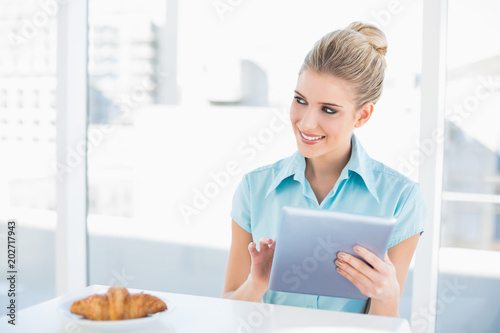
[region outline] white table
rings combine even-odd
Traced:
[[[411,332],[407,320],[398,318],[320,310],[297,307],[238,301],[216,298],[150,291],[144,291],[168,300],[175,304],[175,309],[170,313],[140,332],[229,332],[233,333],[270,332],[290,333],[303,332],[311,333],[328,332],[340,332],[344,333],[359,332]],[[16,315],[16,326],[8,325],[6,316],[0,317],[0,332],[18,332],[85,333],[90,331],[76,326],[57,312],[58,305],[72,299],[79,298],[95,293],[103,293],[109,286],[94,285],[73,293],[47,301],[20,311]],[[132,293],[143,291],[136,289],[128,289]]]

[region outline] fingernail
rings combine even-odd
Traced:
[[[360,246],[356,245],[355,247],[354,245],[354,250],[358,252],[361,252],[362,250],[362,248]]]
[[[268,237],[266,237],[266,241],[268,242],[272,240]]]
[[[341,259],[345,259],[346,257],[346,256],[343,252],[339,252],[338,257]]]

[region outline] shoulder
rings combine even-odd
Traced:
[[[419,183],[413,180],[394,169],[376,160],[372,160],[372,167],[375,183],[377,187],[377,192],[392,201],[397,203],[398,210],[408,202],[415,201],[423,201],[423,197]]]
[[[418,183],[394,169],[379,161],[371,159],[372,164],[372,168],[374,175],[374,177],[383,180],[389,181],[395,183],[412,187],[418,184]]]
[[[422,233],[424,229],[426,214],[426,206],[423,194],[419,183],[402,174],[394,169],[376,160],[372,160],[372,168],[375,182],[380,199],[380,206],[383,207],[387,216],[391,215],[398,219],[395,226],[388,245],[389,248],[410,237],[418,233]]]
[[[397,199],[402,192],[406,192],[416,187],[417,183],[401,173],[385,164],[371,157],[364,149],[361,143],[356,136],[353,136],[353,149],[355,158],[357,158],[353,164],[353,168],[359,170],[363,179],[372,192],[376,191],[379,197],[384,197],[387,199]]]
[[[251,178],[249,179],[259,178],[272,177],[288,166],[293,155],[281,159],[271,164],[264,165],[256,168],[250,171],[245,174],[245,178]]]
[[[246,189],[255,195],[263,196],[266,197],[270,189],[277,186],[284,179],[293,174],[294,168],[294,159],[298,158],[297,153],[281,159],[271,164],[264,165],[244,174],[242,181],[242,183],[246,184]]]

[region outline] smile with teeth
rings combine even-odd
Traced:
[[[305,135],[299,128],[299,131],[302,137],[310,141],[314,141],[324,138],[324,136],[309,136]]]

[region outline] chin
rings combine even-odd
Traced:
[[[298,138],[296,144],[297,142],[297,148],[300,153],[305,157],[308,158],[312,158],[317,157],[322,155],[321,149],[319,149],[315,147],[311,147],[303,143],[300,138]]]
[[[305,150],[298,148],[299,151],[305,158],[312,159],[322,155],[321,153],[317,152],[312,152],[309,150]]]

